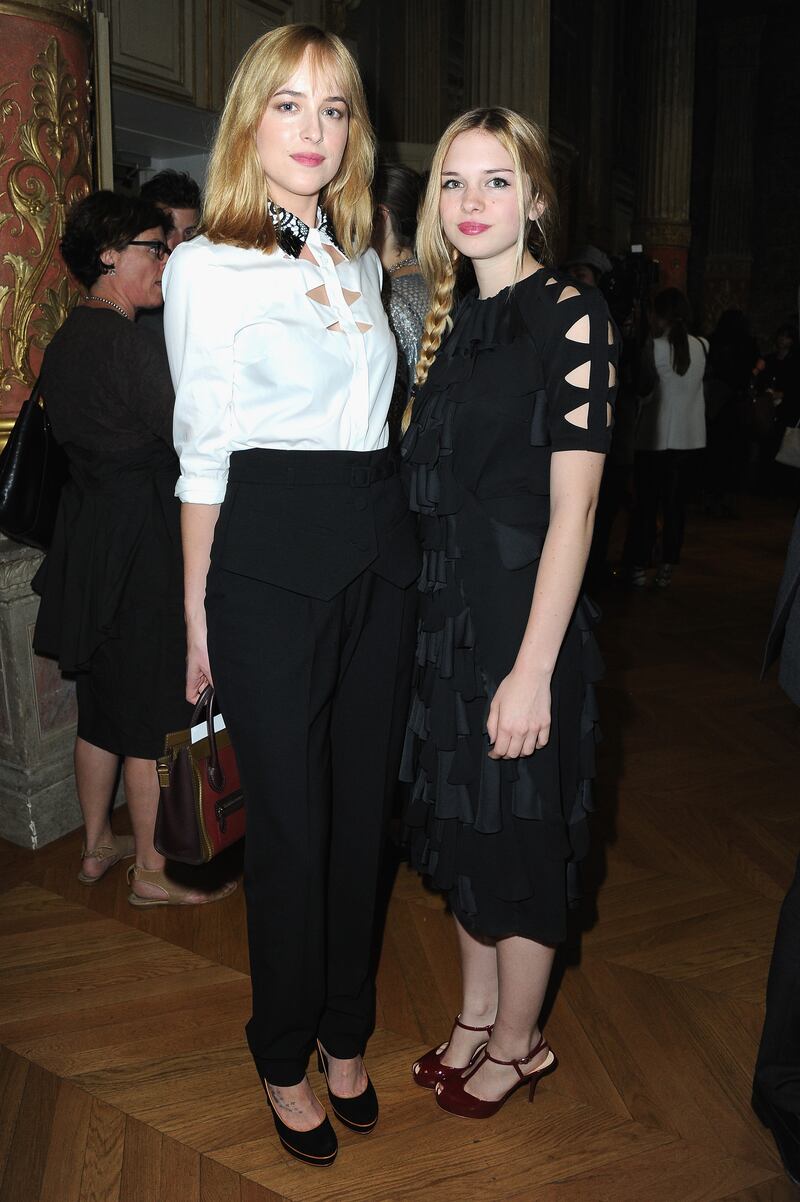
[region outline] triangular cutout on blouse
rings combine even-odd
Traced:
[[[607,402],[607,427],[611,427],[613,420],[613,410],[611,404]]]
[[[362,293],[344,288],[341,289],[346,302],[350,307],[360,298]]]
[[[579,290],[568,284],[559,295],[557,303],[559,303],[572,298],[580,296]]]
[[[613,345],[614,341],[614,332],[613,327],[610,320],[608,323],[608,345]]]
[[[336,247],[325,242],[323,245],[324,250],[328,253],[334,265],[336,266],[346,260],[345,256],[338,251]]]
[[[584,344],[590,344],[590,319],[588,314],[583,314],[568,330],[564,336],[569,340]]]
[[[306,293],[307,297],[316,303],[329,307],[331,307],[329,299],[324,282]]]
[[[339,321],[338,320],[325,328],[330,332],[340,332],[345,333]]]
[[[588,429],[589,415],[589,402],[565,414],[565,420],[571,424],[577,427]]]
[[[611,362],[609,362],[609,375],[608,382],[609,388],[613,387],[616,383],[617,379],[617,374],[615,365]]]
[[[557,282],[556,278],[551,276],[546,282],[546,286],[549,286],[554,284],[557,283]]]
[[[371,323],[357,322],[355,322],[360,332],[365,333],[373,328]]]
[[[590,385],[591,361],[587,360],[571,371],[564,377],[566,382],[574,387],[584,389],[588,389]]]

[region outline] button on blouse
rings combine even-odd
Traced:
[[[277,248],[271,252],[212,243],[202,236],[175,248],[164,274],[165,338],[175,391],[174,440],[182,468],[175,494],[184,502],[215,504],[224,500],[230,453],[253,448],[316,450],[372,451],[388,445],[387,417],[394,381],[397,351],[381,301],[382,268],[374,250],[350,261],[342,253],[325,225],[307,230],[306,242],[314,263]]]

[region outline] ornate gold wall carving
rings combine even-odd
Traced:
[[[89,11],[88,0],[0,0],[0,13],[12,15],[24,16],[45,21],[50,24],[61,25],[68,23],[89,23]]]
[[[77,79],[69,70],[58,38],[51,37],[29,72],[33,82],[29,95],[33,106],[30,117],[19,125],[14,139],[0,141],[0,169],[14,159],[6,184],[7,205],[0,214],[0,235],[5,246],[18,239],[19,250],[7,250],[2,261],[11,282],[0,284],[0,325],[2,329],[2,368],[0,388],[8,393],[16,383],[30,386],[36,376],[30,360],[32,347],[44,349],[80,295],[64,274],[54,285],[41,288],[62,236],[66,208],[91,190],[90,126],[79,101]],[[5,94],[18,85],[8,84],[0,96],[0,119],[4,123],[15,114],[23,116],[18,102]],[[81,5],[78,0],[72,6],[76,11]]]

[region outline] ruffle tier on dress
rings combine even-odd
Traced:
[[[479,413],[470,414],[470,384],[479,356],[490,355],[500,377],[502,359],[523,334],[507,292],[489,301],[466,300],[419,400],[401,452],[410,472],[411,507],[419,513],[423,555],[415,682],[400,777],[411,786],[406,820],[412,865],[449,896],[452,907],[465,927],[488,936],[520,934],[552,944],[565,938],[566,908],[580,897],[578,864],[588,850],[587,814],[591,811],[598,715],[593,685],[604,669],[593,631],[599,613],[586,597],[578,601],[552,678],[552,726],[550,744],[530,757],[507,761],[490,759],[486,724],[492,697],[511,664],[497,664],[481,648],[481,622],[488,622],[485,600],[478,620],[468,582],[488,573],[497,596],[491,621],[504,622],[506,589],[522,590],[529,609],[538,562],[547,530],[548,498],[525,497],[530,512],[540,512],[540,521],[514,525],[496,519],[505,506],[466,487],[458,473],[458,442],[481,437]],[[540,474],[550,471],[546,392],[533,388],[525,437]],[[517,648],[524,632],[524,608],[516,603],[521,628],[511,636]]]

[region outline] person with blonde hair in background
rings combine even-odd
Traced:
[[[611,435],[618,341],[602,295],[545,266],[555,234],[556,201],[545,136],[538,127],[507,108],[468,111],[449,126],[437,146],[418,228],[417,255],[433,296],[421,344],[416,393],[401,450],[410,471],[412,508],[418,513],[423,550],[416,678],[401,776],[412,786],[407,814],[412,864],[446,894],[455,919],[462,969],[462,1003],[449,1040],[426,1053],[412,1066],[416,1084],[433,1089],[440,1108],[463,1117],[489,1118],[519,1086],[533,1087],[557,1062],[540,1029],[540,1014],[557,944],[565,939],[568,906],[578,896],[577,865],[587,848],[596,712],[591,683],[602,669],[592,630],[597,613],[581,594],[604,458]],[[464,256],[474,265],[478,286],[452,314],[456,269]]]
[[[382,265],[370,245],[374,143],[358,68],[341,40],[312,26],[288,25],[265,34],[247,51],[231,83],[209,166],[200,236],[176,249],[165,276],[165,334],[176,391],[174,435],[179,454],[188,642],[187,695],[191,700],[213,682],[239,763],[246,805],[245,881],[253,1004],[247,1036],[280,1140],[291,1155],[312,1165],[329,1166],[337,1154],[337,1137],[305,1074],[309,1055],[315,1047],[336,1118],[358,1133],[368,1133],[378,1120],[378,1101],[362,1060],[374,1013],[373,933],[389,784],[396,776],[400,747],[392,717],[395,699],[407,695],[413,640],[413,587],[419,558],[413,523],[388,440],[386,420],[395,374],[396,350],[381,302]]]

